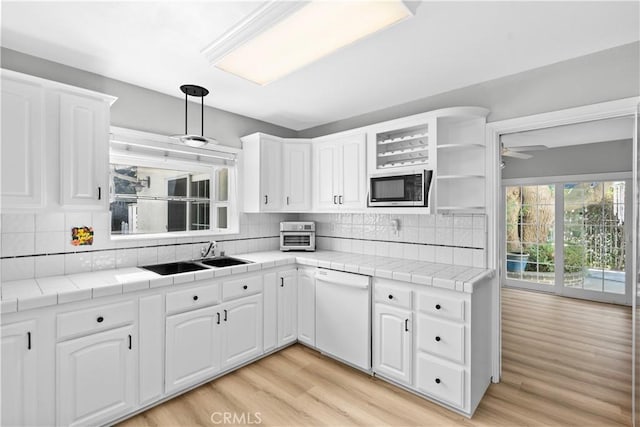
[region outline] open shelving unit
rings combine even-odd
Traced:
[[[485,197],[486,190],[485,175],[485,143],[484,139],[487,110],[480,108],[476,108],[463,115],[456,115],[454,111],[449,115],[438,117],[436,121],[437,134],[436,141],[436,158],[435,189],[436,209],[437,213],[483,212],[486,204]]]

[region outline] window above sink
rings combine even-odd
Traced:
[[[194,148],[171,142],[170,138],[117,128],[112,134],[109,169],[110,187],[111,235],[113,239],[125,239],[151,237],[155,238],[188,235],[217,235],[237,233],[239,225],[237,205],[235,150],[225,146],[223,151],[208,149]]]

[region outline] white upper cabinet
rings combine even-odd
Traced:
[[[43,161],[45,153],[43,142],[44,137],[43,133],[44,129],[43,115],[44,107],[44,90],[39,84],[6,77],[3,73],[1,95],[2,115],[1,135],[2,139],[1,152],[2,206],[13,208],[29,208],[40,207],[44,206],[43,169]]]
[[[309,143],[301,142],[285,142],[282,147],[283,161],[283,210],[288,211],[305,211],[310,209],[311,205],[311,147]]]
[[[310,207],[311,177],[311,150],[308,140],[300,139],[287,139],[258,133],[241,138],[243,145],[243,166],[244,212],[294,211],[308,211]]]
[[[59,96],[60,114],[60,164],[61,186],[61,205],[70,207],[77,206],[87,207],[91,206],[106,207],[108,198],[107,176],[108,155],[109,115],[109,103],[102,99],[60,92]]]
[[[365,144],[366,138],[364,134],[358,134],[314,142],[313,146],[314,182],[314,209],[320,211],[345,209],[356,210],[364,208],[366,204],[366,169]]]
[[[2,172],[2,209],[69,208],[107,208],[108,198],[107,178],[110,107],[116,98],[99,93],[7,70],[2,70],[2,139],[1,144]]]

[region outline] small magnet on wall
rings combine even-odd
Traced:
[[[92,227],[83,226],[81,227],[73,227],[71,230],[71,234],[72,238],[71,243],[73,246],[77,246],[92,245],[93,241],[94,232]]]

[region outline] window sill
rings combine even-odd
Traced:
[[[223,236],[239,234],[239,230],[230,229],[229,231],[207,230],[183,232],[169,232],[161,233],[139,234],[111,235],[111,241],[147,240],[160,239],[182,238],[186,237],[215,236]]]

